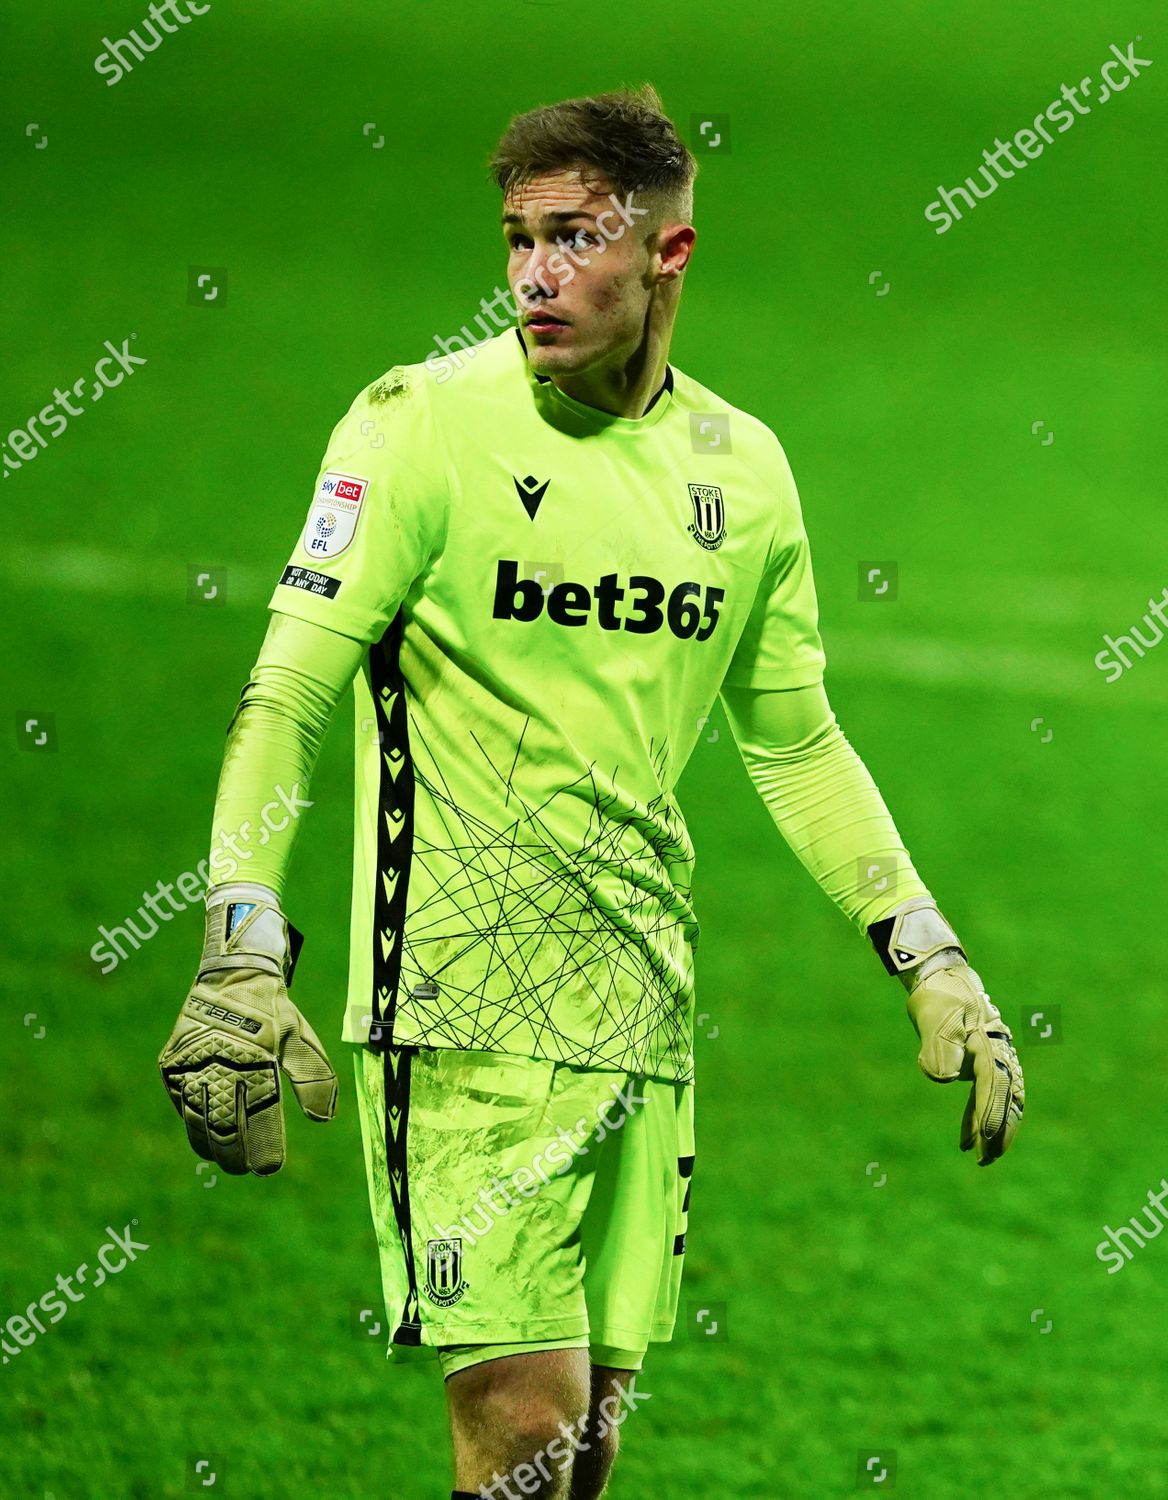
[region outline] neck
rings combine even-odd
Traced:
[[[561,376],[552,376],[552,381],[561,392],[575,400],[616,416],[635,419],[642,417],[661,388],[665,378],[668,349],[664,344],[652,352],[643,345],[628,361]]]
[[[651,306],[640,343],[630,352],[617,354],[610,360],[583,371],[550,375],[551,382],[564,394],[581,403],[619,417],[637,419],[643,416],[660,391],[665,379],[675,308],[656,303]]]

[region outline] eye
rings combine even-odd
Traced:
[[[557,244],[562,248],[582,249],[587,245],[595,243],[595,237],[585,229],[580,229],[568,237],[562,236],[557,237]]]
[[[509,249],[513,252],[530,249],[532,245],[530,238],[525,235],[516,233],[508,237],[508,243]]]

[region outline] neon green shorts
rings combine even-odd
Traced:
[[[479,1051],[401,1047],[379,1053],[363,1047],[355,1055],[359,1111],[393,1357],[433,1358],[440,1349],[444,1373],[524,1347],[591,1347],[594,1362],[638,1369],[649,1342],[669,1341],[675,1322],[684,1256],[694,1151],[692,1085]]]

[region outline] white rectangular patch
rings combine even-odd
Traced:
[[[353,539],[364,498],[370,482],[367,478],[328,470],[322,477],[311,505],[302,540],[303,549],[311,558],[335,558],[345,551]]]

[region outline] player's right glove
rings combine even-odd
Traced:
[[[976,1149],[978,1165],[989,1165],[1007,1151],[1021,1122],[1025,1101],[1024,1078],[1011,1033],[975,971],[968,964],[954,932],[930,899],[911,900],[869,930],[888,971],[898,974],[909,989],[907,1011],[921,1042],[918,1063],[925,1075],[936,1082],[972,1081],[972,1087],[962,1121],[960,1142],[962,1151]]]
[[[238,884],[216,887],[208,894],[205,944],[198,975],[159,1061],[162,1079],[197,1154],[234,1174],[267,1175],[278,1171],[285,1161],[285,1131],[281,1101],[281,1069],[306,1116],[314,1120],[331,1120],[336,1108],[337,1080],[319,1039],[287,994],[302,939],[280,911],[276,895],[264,886]]]

